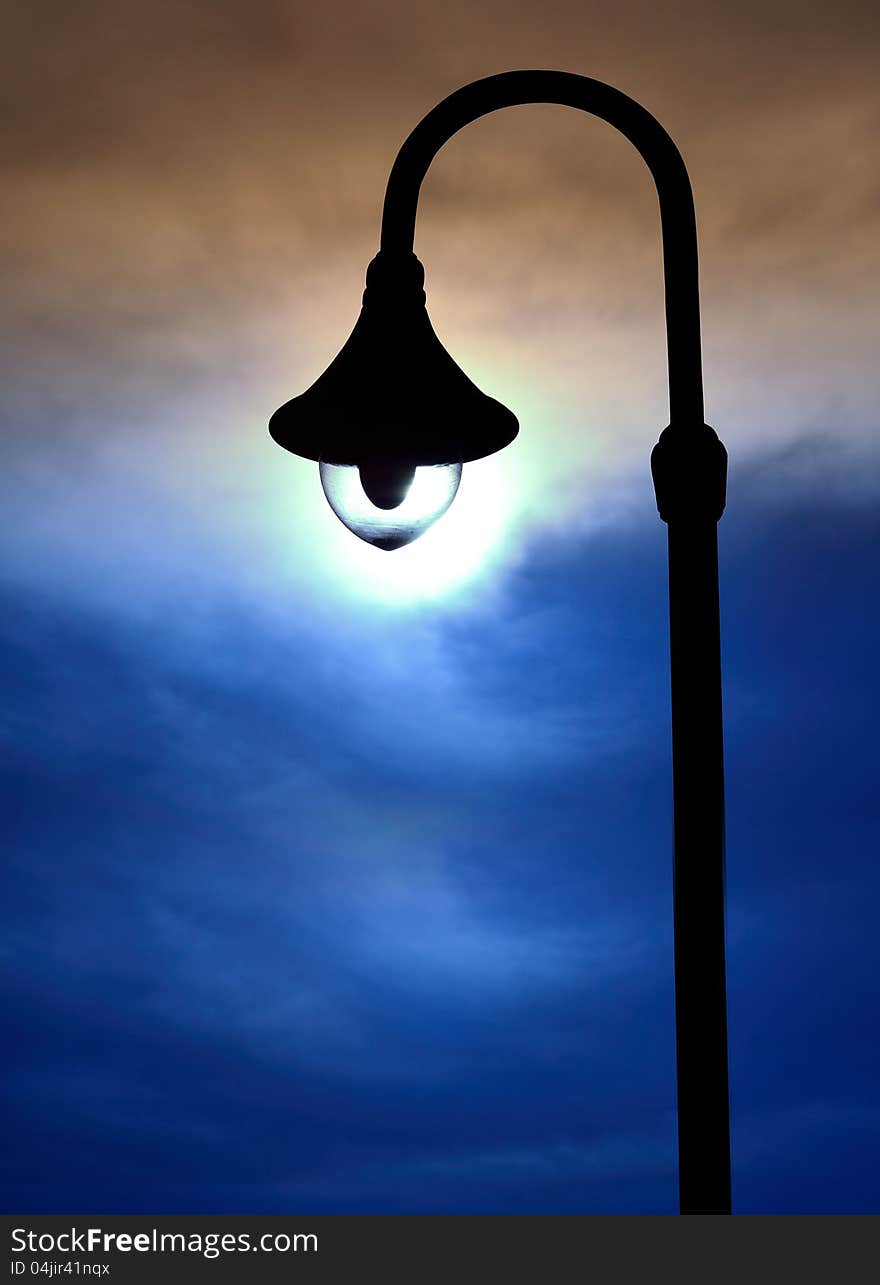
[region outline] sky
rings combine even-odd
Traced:
[[[527,66],[573,71],[612,83],[653,111],[678,143],[692,176],[700,242],[707,417],[730,452],[728,508],[719,528],[727,781],[727,921],[734,1212],[880,1213],[880,956],[876,746],[880,460],[876,308],[880,268],[876,5],[844,0],[827,10],[784,3],[464,3],[86,0],[77,6],[11,6],[1,82],[5,179],[0,667],[3,690],[3,1081],[10,1122],[1,1193],[11,1213],[674,1213],[677,1207],[671,917],[671,794],[665,532],[654,505],[647,458],[667,419],[659,230],[652,183],[635,151],[606,125],[557,106],[517,107],[471,125],[439,154],[423,187],[416,238],[433,326],[463,369],[520,418],[518,441],[494,458],[467,465],[451,511],[414,545],[389,554],[357,541],[325,504],[316,467],[279,450],[266,434],[268,415],[318,377],[350,333],[377,238],[385,181],[399,143],[435,101],[475,77]]]

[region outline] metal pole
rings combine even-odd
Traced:
[[[713,518],[669,520],[668,531],[674,803],[674,915],[680,1201],[681,1213],[723,1214],[731,1211],[724,909],[724,819],[717,532]]]
[[[623,133],[643,156],[657,186],[662,228],[671,422],[652,453],[652,472],[660,516],[668,525],[674,800],[674,921],[680,1213],[731,1213],[724,925],[724,837],[721,687],[716,526],[725,502],[726,452],[713,430],[704,424],[696,229],[690,183],[680,152],[657,120],[635,101],[607,84],[574,74],[551,71],[514,71],[476,81],[451,94],[423,118],[401,146],[389,177],[382,220],[381,257],[401,261],[412,256],[419,189],[434,156],[448,139],[466,124],[502,107],[541,102],[567,105],[600,117]]]

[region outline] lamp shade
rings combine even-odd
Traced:
[[[395,480],[418,466],[460,464],[487,456],[509,444],[519,431],[516,417],[500,403],[482,393],[446,351],[432,327],[425,308],[424,271],[416,255],[391,256],[380,252],[369,266],[361,313],[347,342],[327,369],[308,390],[284,404],[272,415],[269,425],[270,436],[282,447],[298,455],[330,465],[356,465],[364,479],[374,478],[372,497],[379,507],[393,508]]]

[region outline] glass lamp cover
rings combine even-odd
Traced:
[[[374,477],[366,476],[367,488],[381,503],[381,508],[366,492],[360,470],[356,465],[328,463],[322,460],[320,464],[320,479],[326,497],[335,514],[348,529],[365,541],[383,550],[394,550],[411,542],[424,533],[450,506],[457,492],[462,472],[462,463],[420,465],[413,468],[411,479],[394,478],[393,494],[383,494]]]

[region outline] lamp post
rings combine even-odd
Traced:
[[[725,503],[727,453],[713,430],[704,423],[696,229],[691,187],[683,160],[668,134],[642,106],[608,84],[570,73],[537,70],[509,72],[473,82],[447,97],[424,117],[400,147],[386,189],[380,250],[369,266],[363,307],[354,331],[336,359],[309,390],[283,405],[270,419],[270,434],[283,448],[320,463],[321,482],[333,510],[357,535],[383,549],[395,549],[417,537],[447,509],[455,495],[463,464],[500,450],[515,438],[519,426],[512,413],[476,388],[441,345],[426,314],[422,267],[412,252],[420,184],[440,147],[463,126],[499,108],[538,102],[570,106],[602,118],[626,136],[644,158],[657,187],[662,231],[670,419],[650,457],[658,511],[668,530],[674,821],[673,902],[680,1213],[723,1214],[731,1212],[724,919],[724,815],[717,528]]]

